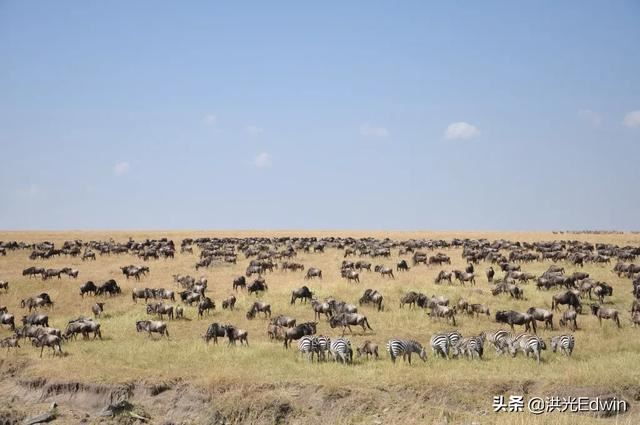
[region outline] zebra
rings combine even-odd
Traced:
[[[406,340],[392,339],[387,342],[386,348],[394,364],[396,359],[401,353],[403,359],[411,364],[411,353],[417,353],[422,360],[426,363],[427,356],[426,351],[420,343],[414,340]]]
[[[504,354],[505,351],[508,347],[508,341],[511,336],[509,332],[503,329],[497,330],[491,330],[482,332],[479,337],[481,337],[490,343],[495,347],[496,353],[498,355]]]
[[[318,357],[318,361],[322,360],[326,360],[326,354],[330,349],[331,341],[329,337],[321,336],[315,336],[313,340],[313,344],[314,350]]]
[[[540,362],[541,351],[546,349],[546,345],[543,339],[537,336],[524,333],[520,333],[511,337],[509,341],[509,349],[512,357],[515,357],[518,349],[519,349],[528,357],[530,353],[534,354],[538,363]]]
[[[448,338],[449,342],[449,346],[451,347],[457,344],[463,338],[461,333],[459,331],[455,330],[453,331],[445,332]]]
[[[480,336],[472,336],[463,339],[457,344],[452,346],[452,354],[456,357],[463,356],[467,356],[472,360],[476,358],[481,359],[483,354],[483,338]]]
[[[315,336],[308,335],[301,337],[298,341],[298,350],[302,355],[306,354],[311,362],[313,361],[313,357],[314,349],[317,348],[317,344],[314,345]]]
[[[439,333],[434,335],[433,335],[430,341],[431,346],[434,356],[441,356],[449,360],[449,352],[450,344],[449,335],[446,333]]]
[[[575,345],[575,337],[572,335],[562,334],[564,335],[560,335],[552,337],[550,341],[553,353],[557,351],[558,347],[564,355],[571,356],[573,350]]]
[[[335,361],[338,361],[342,363],[351,363],[353,356],[353,352],[350,341],[343,338],[339,338],[335,340],[330,342],[330,346],[329,350]]]

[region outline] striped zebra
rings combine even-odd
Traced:
[[[328,353],[330,348],[331,341],[329,337],[321,336],[316,336],[314,339],[314,351],[318,357],[318,361],[322,360],[326,360],[326,353]]]
[[[422,360],[426,362],[427,356],[426,351],[419,342],[412,340],[406,340],[392,339],[387,342],[386,347],[393,363],[395,363],[396,358],[402,354],[403,360],[408,360],[409,364],[411,364],[411,353],[417,353]]]
[[[339,338],[330,342],[329,351],[336,362],[337,361],[343,363],[352,363],[353,352],[350,341],[343,338]]]
[[[439,333],[432,336],[430,342],[431,348],[434,356],[436,357],[440,356],[449,359],[449,355],[450,343],[449,337],[447,333]]]
[[[573,350],[575,345],[575,339],[573,335],[562,334],[564,335],[560,335],[552,337],[550,341],[552,350],[555,353],[559,347],[563,355],[571,356]]]
[[[317,347],[317,343],[314,341],[316,336],[302,336],[298,341],[298,350],[302,355],[307,354],[310,361],[313,361],[313,357],[314,351]]]
[[[503,354],[508,350],[508,341],[511,336],[509,332],[503,329],[497,330],[490,330],[482,332],[480,335],[484,340],[490,342],[495,348],[497,356]]]
[[[449,346],[451,347],[457,344],[463,337],[462,335],[459,331],[455,330],[453,331],[445,332],[449,340]]]
[[[460,341],[456,345],[452,346],[452,354],[456,357],[462,356],[466,356],[473,360],[476,358],[481,359],[483,354],[483,343],[484,339],[480,336],[473,336],[464,338]]]
[[[512,357],[515,357],[519,348],[528,357],[531,352],[535,356],[538,363],[540,362],[541,351],[546,349],[546,345],[543,339],[535,335],[520,333],[522,334],[517,334],[511,337],[509,341],[509,349]]]

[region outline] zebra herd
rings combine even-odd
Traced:
[[[327,360],[327,353],[334,361],[345,364],[353,362],[353,351],[350,340],[343,338],[338,338],[332,341],[329,337],[323,336],[306,335],[299,339],[298,344],[298,352],[304,355],[307,355],[310,361],[313,361],[314,355],[318,361]]]

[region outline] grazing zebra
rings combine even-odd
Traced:
[[[450,344],[449,335],[446,333],[440,333],[433,335],[430,341],[431,346],[433,354],[437,357],[440,356],[449,359],[449,352]]]
[[[452,355],[455,357],[464,356],[468,356],[472,360],[476,358],[481,359],[483,354],[483,338],[480,336],[473,336],[464,338],[457,344],[452,346]]]
[[[496,353],[498,355],[504,354],[506,348],[508,348],[508,341],[510,338],[510,334],[508,331],[501,329],[497,330],[493,330],[485,331],[480,334],[480,337],[483,338],[490,343],[495,347]]]
[[[453,331],[445,332],[449,340],[449,347],[451,347],[457,344],[463,338],[461,333],[455,330]]]
[[[331,342],[329,350],[334,360],[344,364],[352,362],[353,352],[350,341],[343,338],[339,338]]]
[[[302,336],[298,341],[298,350],[302,355],[307,354],[310,361],[313,361],[313,352],[314,348],[313,344],[315,336]]]
[[[387,342],[386,348],[394,364],[396,359],[401,353],[403,359],[411,364],[411,353],[417,353],[422,360],[426,362],[427,356],[426,351],[421,344],[414,340],[406,340],[392,339]]]
[[[555,353],[559,347],[562,353],[568,356],[571,356],[573,349],[575,345],[575,339],[573,335],[564,334],[552,337],[550,341],[551,343],[552,351]]]
[[[315,336],[313,342],[314,351],[318,357],[318,361],[322,360],[326,360],[326,353],[329,352],[330,348],[331,341],[329,337],[321,336]]]
[[[528,357],[530,353],[534,354],[538,363],[540,362],[541,351],[546,349],[546,344],[539,336],[522,333],[513,336],[509,342],[509,347],[512,357],[515,357],[518,349],[519,349]]]

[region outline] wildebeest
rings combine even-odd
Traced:
[[[613,287],[603,282],[598,282],[593,289],[594,294],[598,297],[600,304],[604,304],[604,297],[607,296],[612,296],[613,294]]]
[[[407,261],[403,259],[397,263],[396,268],[397,271],[408,271],[409,269],[409,267]]]
[[[360,282],[359,277],[359,273],[352,269],[342,269],[341,272],[341,277],[347,279],[348,282],[351,281],[358,283]]]
[[[236,298],[233,294],[231,295],[222,301],[222,308],[225,309],[229,309],[233,311],[235,306],[236,300]]]
[[[149,288],[134,288],[132,292],[132,299],[136,304],[138,298],[143,299],[147,302],[149,298],[155,298],[155,294],[153,290]]]
[[[53,351],[54,357],[57,351],[59,355],[62,355],[63,353],[61,346],[62,340],[61,338],[55,335],[47,334],[43,334],[36,338],[32,338],[32,343],[37,347],[41,347],[41,352],[40,357],[42,357],[44,347],[50,347]]]
[[[448,321],[450,320],[454,326],[456,325],[455,316],[455,309],[442,305],[436,304],[434,303],[431,307],[430,317],[435,318],[444,318]]]
[[[91,308],[94,315],[94,317],[99,318],[104,311],[104,307],[105,303],[103,302],[98,302],[93,305],[92,308]]]
[[[19,339],[15,336],[11,336],[13,337],[7,337],[1,340],[0,341],[0,347],[4,348],[6,347],[7,348],[7,352],[9,352],[10,348],[20,348]]]
[[[316,333],[317,326],[317,322],[304,322],[306,323],[299,324],[292,328],[285,331],[284,340],[284,347],[288,349],[290,341],[297,340],[306,335],[312,335]]]
[[[316,299],[312,299],[311,304],[314,311],[314,319],[319,320],[321,314],[324,314],[328,320],[332,315],[332,310],[330,304],[326,302],[321,302]]]
[[[113,296],[121,293],[121,290],[114,279],[111,279],[106,282],[97,288],[96,293],[96,295],[108,294],[111,296]]]
[[[312,267],[308,269],[306,275],[305,274],[305,279],[317,278],[322,279],[322,272],[320,269],[313,267]]]
[[[9,282],[7,281],[0,281],[0,289],[4,289],[6,293],[7,291],[8,293],[9,286]]]
[[[361,326],[364,333],[368,327],[368,329],[373,330],[370,326],[368,322],[367,317],[361,314],[353,313],[342,313],[337,315],[330,318],[329,323],[332,329],[338,326],[342,326],[344,334],[347,327],[352,334],[353,332],[350,326]]]
[[[514,325],[524,325],[526,331],[533,330],[534,334],[537,331],[536,322],[533,316],[529,314],[525,313],[521,313],[511,310],[507,311],[498,311],[495,316],[496,322],[502,323],[506,323],[510,325],[512,332],[514,329]]]
[[[239,289],[237,288],[246,289],[246,280],[245,276],[239,276],[233,280],[233,290],[236,291]]]
[[[271,305],[260,301],[255,301],[249,310],[246,314],[246,318],[250,320],[254,318],[257,312],[262,312],[265,317],[271,317]]]
[[[89,333],[93,333],[93,339],[99,338],[102,339],[101,329],[101,325],[99,323],[92,320],[84,317],[80,317],[80,318],[69,321],[65,330],[64,335],[66,339],[75,338],[77,334],[82,334],[84,339],[89,339]]]
[[[434,282],[437,284],[441,283],[442,281],[447,280],[450,284],[451,282],[452,274],[451,272],[447,272],[443,270],[441,270],[436,277]]]
[[[254,293],[256,293],[256,295],[260,292],[267,291],[268,287],[264,279],[260,278],[258,279],[257,279],[249,285],[247,289],[249,294]]]
[[[199,292],[195,292],[190,290],[186,290],[179,293],[182,301],[186,304],[191,305],[195,302],[199,302],[201,300],[202,296]]]
[[[147,304],[146,308],[147,314],[156,314],[160,317],[161,321],[166,313],[170,319],[174,319],[174,308],[173,306],[161,303],[153,303],[151,304]]]
[[[453,270],[452,274],[453,273],[455,277],[463,286],[465,282],[469,282],[474,285],[475,285],[475,277],[474,273],[462,272],[458,270]]]
[[[570,323],[571,325],[571,329],[574,331],[578,330],[577,329],[577,312],[574,310],[570,310],[568,309],[562,313],[562,315],[559,321],[560,326],[564,327],[569,325]]]
[[[383,277],[389,277],[393,279],[395,279],[395,277],[391,268],[383,265],[377,265],[374,267],[374,271],[379,273]]]
[[[225,333],[229,341],[228,345],[234,344],[232,345],[236,345],[236,341],[240,341],[241,346],[244,342],[247,346],[249,345],[248,340],[248,331],[240,329],[232,325],[227,325]]]
[[[13,314],[9,314],[5,309],[4,311],[0,311],[0,324],[3,325],[9,325],[11,330],[15,330],[15,318]]]
[[[95,296],[96,294],[97,288],[93,281],[87,281],[87,282],[80,286],[80,294],[83,298],[85,294],[90,293]]]
[[[560,311],[559,306],[562,305],[567,305],[571,307],[579,313],[580,313],[582,309],[580,301],[577,295],[571,291],[567,291],[559,294],[552,295],[552,301],[551,306],[552,310]]]
[[[175,301],[175,292],[172,290],[170,290],[162,288],[154,288],[156,289],[152,289],[154,296],[154,298],[164,299],[168,300]]]
[[[616,324],[619,329],[621,325],[619,318],[619,312],[615,309],[607,308],[603,308],[599,305],[595,304],[591,304],[591,310],[592,314],[598,318],[600,325],[602,325],[602,319],[612,319]]]
[[[307,300],[311,300],[313,296],[313,294],[307,286],[303,286],[291,292],[291,304],[294,304],[297,299],[302,299],[306,304]]]
[[[366,289],[363,294],[359,301],[359,305],[368,304],[372,304],[377,306],[378,311],[384,310],[383,301],[384,298],[382,294],[376,290],[372,289]]]
[[[414,291],[410,291],[404,295],[400,300],[400,308],[402,308],[405,304],[409,304],[409,307],[415,307],[419,297],[421,294],[418,293]]]
[[[205,310],[208,316],[210,314],[210,310],[215,309],[215,302],[208,297],[204,297],[198,304],[198,315],[201,319],[202,318]]]
[[[21,299],[21,308],[27,308],[30,313],[32,309],[36,309],[40,307],[49,307],[53,308],[53,302],[50,297],[47,293],[42,293],[34,297],[30,297],[26,299]]]
[[[495,275],[495,271],[494,271],[493,267],[489,267],[486,272],[486,275],[489,283],[492,283]]]
[[[490,316],[490,309],[486,306],[482,304],[474,303],[470,304],[468,304],[466,308],[467,313],[471,315],[475,314],[477,318],[480,314],[485,314],[486,316]]]
[[[48,317],[47,315],[40,314],[36,313],[32,313],[27,316],[22,316],[22,321],[23,325],[37,325],[47,327],[49,326]]]
[[[207,329],[206,333],[203,337],[206,343],[209,343],[210,340],[213,339],[214,343],[217,344],[217,339],[220,337],[224,337],[226,333],[226,326],[222,325],[218,323],[212,323]]]
[[[296,319],[292,317],[281,315],[280,315],[275,318],[271,319],[270,323],[274,325],[279,326],[290,328],[295,326],[296,324]]]
[[[550,327],[553,331],[553,313],[547,310],[541,308],[531,307],[527,311],[527,313],[533,316],[535,320],[545,323],[545,328]]]
[[[147,332],[149,337],[151,337],[152,333],[159,333],[161,336],[164,335],[169,339],[169,333],[167,328],[167,324],[161,321],[140,320],[136,322],[136,332]]]
[[[361,347],[360,345],[356,350],[358,358],[365,354],[367,359],[369,359],[369,356],[375,357],[377,359],[379,358],[378,349],[378,345],[374,343],[369,340],[365,340]]]

